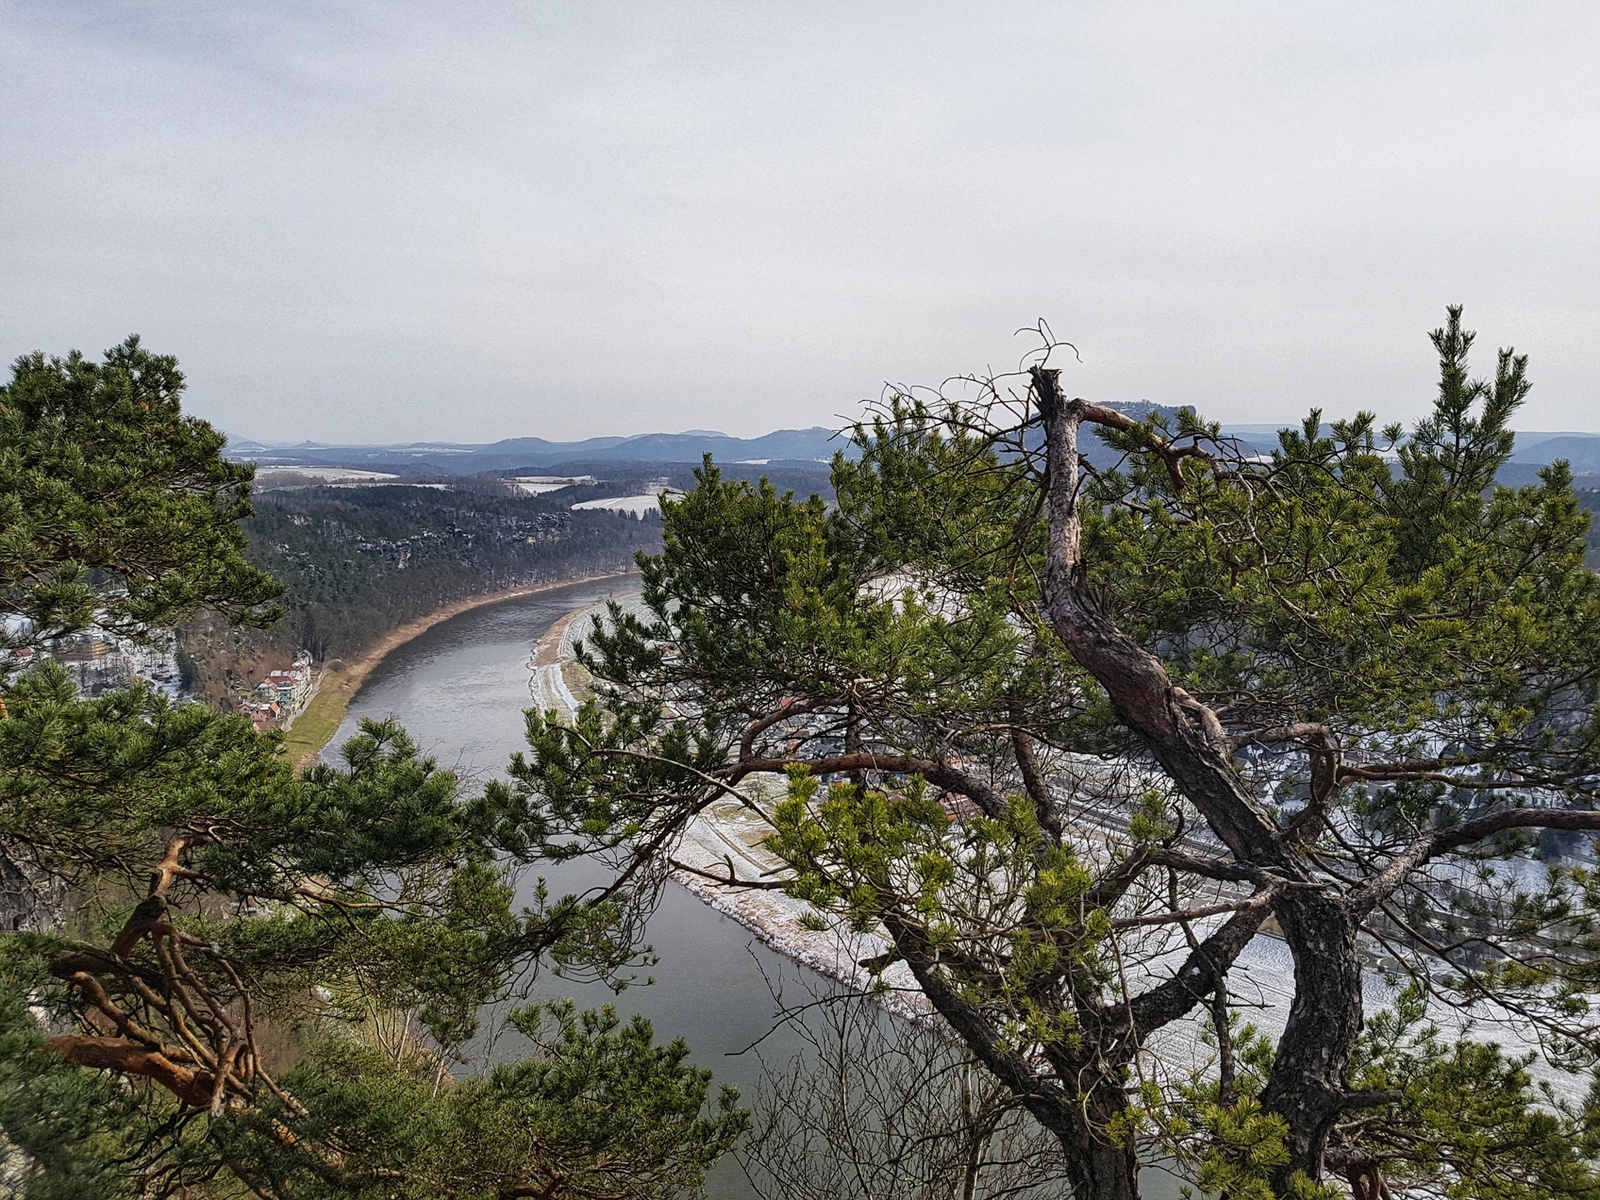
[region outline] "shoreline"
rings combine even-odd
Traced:
[[[933,1012],[902,961],[892,964],[877,978],[861,965],[863,959],[879,957],[891,948],[881,933],[852,931],[835,919],[820,929],[808,927],[804,918],[820,914],[808,903],[773,890],[730,887],[716,879],[721,872],[737,870],[747,878],[769,877],[784,866],[762,844],[769,825],[754,821],[746,804],[723,801],[712,804],[689,822],[675,848],[663,858],[669,877],[705,906],[737,923],[777,954],[851,989],[868,993],[886,985],[880,1001],[896,1017],[920,1023],[930,1022]],[[553,707],[570,720],[575,700],[561,672],[571,663],[569,632],[574,623],[603,609],[594,604],[577,607],[555,622],[537,642],[530,660],[530,685],[537,707]],[[747,789],[764,794],[757,807],[776,801],[783,788],[773,783]]]
[[[578,585],[633,578],[638,572],[630,570],[515,587],[469,597],[434,610],[392,630],[353,657],[341,659],[338,669],[324,666],[313,695],[287,731],[282,751],[299,771],[312,764],[342,722],[350,704],[371,672],[391,653],[433,627],[474,609]],[[309,726],[309,734],[296,738],[296,728]]]

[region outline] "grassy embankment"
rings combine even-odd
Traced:
[[[478,607],[576,585],[626,579],[631,572],[560,581],[554,583],[514,588],[472,597],[444,607],[392,631],[352,659],[336,660],[324,670],[315,695],[286,733],[283,751],[299,770],[310,765],[342,723],[350,703],[371,671],[391,652],[437,624]]]

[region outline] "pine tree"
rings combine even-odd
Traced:
[[[1080,1198],[1133,1197],[1140,1163],[1168,1154],[1208,1188],[1233,1197],[1310,1196],[1339,1176],[1360,1196],[1600,1196],[1593,1105],[1539,1090],[1520,1051],[1499,1050],[1455,1013],[1508,1014],[1581,1093],[1595,1054],[1596,876],[1528,861],[1530,831],[1600,831],[1594,800],[1600,769],[1600,581],[1584,565],[1588,522],[1559,463],[1526,488],[1494,485],[1513,447],[1508,421],[1528,390],[1525,359],[1504,350],[1492,380],[1471,380],[1459,309],[1436,331],[1442,382],[1433,412],[1406,437],[1367,413],[1327,424],[1316,411],[1264,456],[1189,412],[1146,421],[1066,394],[1048,353],[1020,377],[975,378],[935,400],[895,395],[854,431],[861,459],[835,461],[836,508],[724,479],[708,461],[696,491],[666,507],[664,552],[644,561],[645,614],[614,613],[586,647],[600,698],[572,724],[534,720],[517,784],[574,851],[643,843],[669,849],[695,815],[729,796],[760,807],[748,784],[764,776],[784,781],[788,799],[766,810],[768,845],[788,870],[733,886],[783,886],[842,924],[883,934],[890,951],[865,967],[900,962],[948,1028],[1053,1138]],[[1293,1001],[1272,1036],[1242,1028],[1239,957],[1269,928],[1294,955]],[[1377,958],[1416,985],[1399,1011],[1367,1022],[1361,976]],[[1176,1030],[1201,1029],[1215,1055],[1197,1074],[1164,1056]],[[1110,468],[1089,464],[1086,427],[1118,457]],[[1485,1091],[1469,1105],[1457,1094],[1470,1074]],[[1420,1035],[1424,999],[1441,1028]]]
[[[504,788],[469,796],[390,723],[369,723],[343,749],[341,762],[296,774],[280,753],[280,738],[199,705],[175,703],[142,684],[83,699],[62,668],[49,661],[5,679],[0,727],[0,855],[27,875],[70,889],[56,927],[0,933],[0,1127],[20,1161],[25,1196],[557,1197],[664,1196],[695,1186],[744,1125],[730,1092],[710,1099],[710,1074],[687,1065],[684,1044],[657,1045],[647,1023],[563,1008],[516,1008],[511,1018],[534,1051],[480,1076],[450,1073],[486,1005],[512,995],[515,979],[544,955],[604,972],[633,961],[617,901],[548,900],[536,911],[513,909],[507,864],[530,845],[527,813]],[[277,584],[247,563],[238,522],[249,514],[250,469],[221,459],[221,435],[180,411],[177,364],[129,341],[98,362],[23,357],[0,395],[0,566],[10,651],[95,625],[135,638],[206,606],[242,623],[271,620]]]

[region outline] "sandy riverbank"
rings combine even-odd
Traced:
[[[544,584],[522,586],[474,596],[442,607],[395,629],[355,656],[339,660],[324,670],[315,694],[286,735],[284,751],[299,769],[311,764],[342,722],[349,705],[372,670],[393,651],[438,624],[476,608],[572,586],[614,580],[620,583],[635,577],[634,571],[573,578]]]

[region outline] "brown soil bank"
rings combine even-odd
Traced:
[[[371,671],[390,653],[435,625],[475,608],[581,584],[626,580],[634,573],[624,572],[588,576],[482,594],[451,603],[391,631],[355,656],[333,660],[322,671],[316,694],[286,734],[284,751],[299,769],[309,765],[338,728],[352,700]]]

